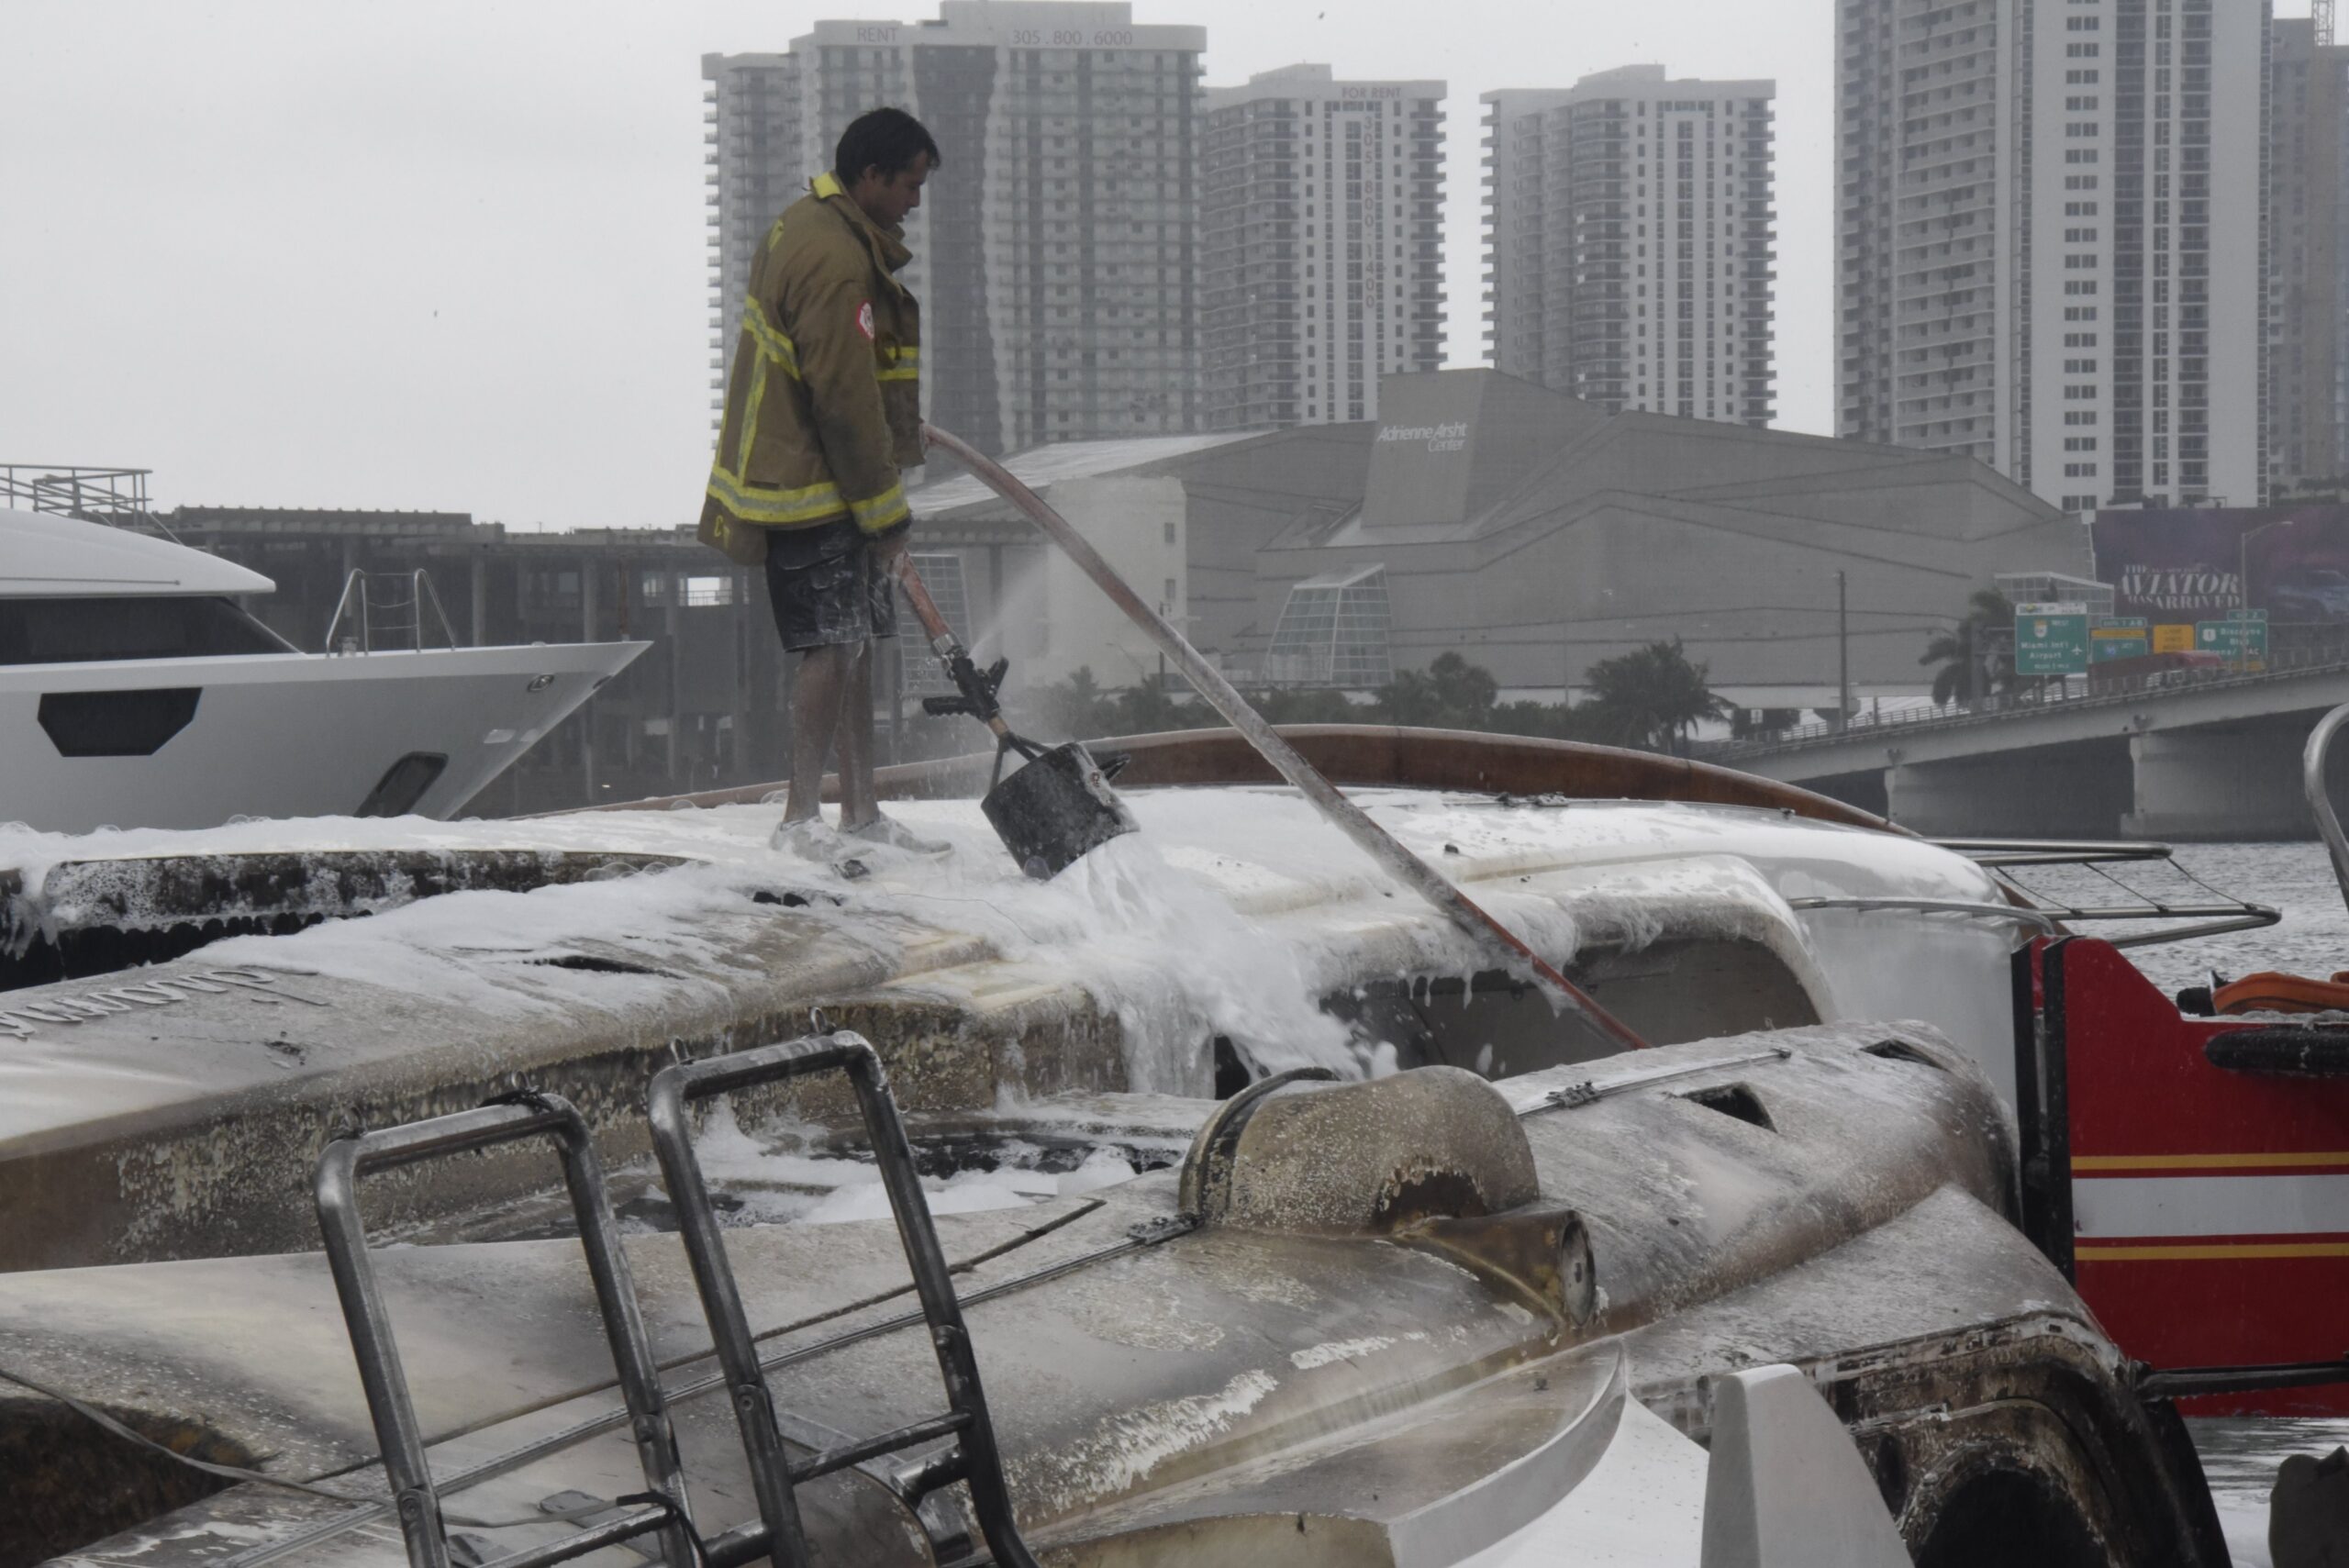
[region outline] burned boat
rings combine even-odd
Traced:
[[[1285,791],[1199,784],[1221,741],[1141,746],[1123,781],[1142,829],[1042,885],[1005,865],[967,799],[901,807],[958,853],[847,880],[765,852],[771,808],[732,804],[500,823],[240,826],[108,874],[63,839],[19,846],[10,930],[51,968],[0,997],[0,1346],[1,1561],[191,1562],[627,1560],[619,1533],[678,1562],[765,1551],[779,1469],[814,1562],[1012,1561],[998,1528],[1048,1562],[1515,1562],[1564,1540],[1630,1541],[1619,1561],[1696,1562],[1736,1517],[1758,1562],[1818,1561],[1816,1529],[1897,1531],[1917,1562],[2223,1562],[2224,1549],[2173,1408],[2018,1225],[2046,1184],[2017,1150],[2014,954],[2042,925],[1977,859],[1886,830],[1831,803],[1662,760],[1542,745],[1413,747],[1392,734],[1298,741],[1361,751],[1357,801],[1519,929],[1655,1049],[1625,1053],[1578,1028],[1385,880]],[[658,1140],[662,1083],[764,1058],[812,1029],[796,1061],[870,1040],[939,1213],[930,1221],[879,1202],[869,1103],[832,1075],[747,1084],[675,1113],[708,1203]],[[1786,1379],[1840,1421],[1851,1489],[1784,1496],[1801,1419]],[[320,1158],[344,1173],[328,1223],[359,1238],[395,1366],[320,1249]],[[392,1371],[407,1389],[413,1468],[386,1483]],[[948,1299],[916,1302],[903,1260],[929,1225]],[[568,1119],[596,1178],[565,1189],[541,1140]],[[144,967],[117,972],[95,928],[145,932]],[[356,1175],[384,1142],[463,1151]],[[602,1312],[576,1232],[609,1234]],[[941,1393],[941,1320],[973,1369]],[[900,794],[955,787],[951,767],[895,780]],[[645,1433],[674,1432],[675,1463],[647,1461]],[[734,1289],[707,1289],[714,1237]]]
[[[941,1217],[940,1247],[979,1365],[1010,1519],[1032,1549],[1052,1562],[1461,1562],[1559,1511],[1623,1526],[1654,1518],[1653,1495],[1603,1496],[1613,1450],[1652,1444],[1675,1485],[1663,1539],[1695,1546],[1709,1476],[1683,1438],[1712,1436],[1721,1384],[1761,1363],[1793,1362],[1861,1434],[1878,1485],[1845,1503],[1898,1516],[1920,1562],[1972,1562],[1986,1546],[2031,1543],[2018,1562],[2217,1562],[2183,1438],[2135,1402],[2120,1359],[2049,1266],[2000,1218],[2003,1149],[1987,1088],[1931,1032],[1809,1029],[1668,1049],[1619,1074],[1562,1070],[1492,1084],[1442,1067],[1339,1086],[1290,1083],[1208,1118],[1182,1169],[1004,1214]],[[127,1387],[168,1385],[197,1453],[317,1485],[328,1496],[238,1484],[73,1554],[73,1562],[401,1562],[398,1499],[371,1493],[372,1426],[324,1259],[304,1253],[15,1274],[0,1278],[0,1336],[12,1374],[121,1412]],[[398,1248],[374,1260],[454,1561],[576,1540],[643,1489],[630,1411],[615,1388],[574,1241]],[[969,1555],[983,1521],[937,1472],[939,1377],[886,1222],[753,1228],[726,1235],[744,1329],[791,1463],[803,1472],[876,1434],[914,1433],[915,1446],[802,1480],[796,1509],[822,1562],[951,1562]],[[696,1530],[714,1540],[758,1518],[720,1368],[674,1236],[626,1240]],[[95,1439],[61,1419],[21,1484],[43,1503],[85,1503]],[[1682,1437],[1640,1430],[1661,1415]]]

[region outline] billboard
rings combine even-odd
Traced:
[[[2349,622],[2349,507],[2331,502],[2264,508],[2110,509],[2099,511],[2091,528],[2097,577],[2115,587],[2115,616],[2147,619],[2158,651],[2188,636],[2168,628],[2226,621],[2235,611],[2263,611],[2275,623]]]

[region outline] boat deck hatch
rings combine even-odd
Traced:
[[[1775,1131],[1776,1126],[1756,1093],[1748,1084],[1738,1083],[1691,1091],[1679,1097],[1765,1130]]]
[[[0,1563],[32,1563],[128,1529],[218,1492],[229,1482],[120,1438],[56,1401],[0,1379],[0,1475],[7,1479],[11,1507],[0,1509]],[[134,1432],[175,1452],[206,1463],[250,1467],[257,1456],[186,1418],[147,1412],[110,1400],[106,1412]]]

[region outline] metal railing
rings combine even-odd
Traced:
[[[736,1536],[763,1547],[778,1568],[810,1568],[796,1488],[820,1476],[899,1452],[953,1440],[919,1462],[901,1482],[908,1506],[929,1492],[959,1480],[967,1488],[982,1535],[998,1568],[1037,1568],[1018,1530],[973,1345],[923,1193],[903,1123],[876,1051],[861,1036],[843,1030],[662,1069],[648,1095],[653,1140],[719,1362],[724,1371],[762,1521],[711,1543],[718,1556]],[[693,1143],[688,1108],[694,1101],[831,1070],[850,1078],[904,1251],[947,1395],[947,1411],[880,1434],[823,1449],[797,1464],[788,1458],[770,1388]]]
[[[353,569],[347,578],[326,634],[324,648],[328,653],[372,654],[380,637],[387,650],[404,648],[420,652],[426,648],[426,612],[437,622],[443,645],[453,650],[459,645],[427,571],[420,569],[395,574],[371,574],[362,569]],[[385,591],[375,591],[380,583]]]
[[[2344,833],[2327,785],[2327,760],[2335,735],[2349,719],[2349,704],[2332,709],[2315,726],[2304,746],[2302,778],[2304,795],[2325,843],[2337,883],[2345,899],[2349,899],[2349,833]]]
[[[941,1489],[960,1483],[996,1568],[1037,1568],[1018,1528],[973,1345],[898,1109],[876,1051],[862,1036],[841,1030],[665,1068],[653,1076],[647,1098],[652,1138],[719,1363],[719,1373],[665,1390],[645,1329],[603,1170],[581,1114],[559,1095],[524,1089],[473,1110],[330,1140],[316,1175],[317,1214],[411,1568],[454,1568],[457,1545],[486,1568],[547,1568],[628,1540],[657,1535],[664,1568],[729,1568],[763,1559],[781,1568],[812,1568],[796,1488],[852,1467],[877,1478],[912,1512]],[[358,1208],[358,1178],[371,1173],[542,1136],[556,1142],[647,1491],[607,1501],[573,1493],[596,1507],[536,1519],[469,1520],[443,1510],[442,1496],[573,1440],[622,1424],[594,1418],[523,1451],[475,1464],[437,1484]],[[762,1360],[692,1138],[691,1108],[695,1102],[829,1070],[850,1077],[920,1305],[918,1312],[852,1331],[850,1340],[918,1324],[926,1329],[947,1395],[945,1411],[864,1439],[831,1433],[777,1407],[768,1373],[820,1348],[802,1348],[778,1360]],[[722,1385],[737,1418],[759,1516],[705,1540],[693,1522],[670,1407]],[[497,1529],[525,1524],[573,1525],[572,1535],[491,1558],[480,1540],[449,1537],[449,1522]],[[876,1462],[911,1450],[916,1459],[885,1470]],[[1102,1257],[1149,1243],[1131,1236]],[[810,1450],[795,1462],[786,1444]]]
[[[418,1419],[384,1296],[376,1279],[357,1197],[362,1174],[544,1136],[558,1147],[602,1322],[652,1506],[629,1512],[555,1542],[495,1557],[487,1568],[545,1568],[620,1542],[657,1533],[664,1568],[696,1568],[703,1551],[692,1532],[685,1483],[656,1360],[644,1325],[602,1169],[585,1123],[573,1105],[556,1095],[525,1093],[501,1103],[390,1129],[337,1138],[325,1146],[316,1177],[316,1202],[322,1233],[411,1568],[451,1568],[454,1562],[438,1489],[428,1462],[426,1431]]]
[[[2171,846],[2164,843],[1949,838],[1932,840],[1938,847],[1965,855],[1987,870],[2020,904],[1987,906],[1979,912],[1989,917],[2011,918],[2046,931],[2085,923],[2119,922],[2155,926],[2154,929],[2115,935],[2103,939],[2116,948],[2151,946],[2275,926],[2283,919],[2279,910],[2221,891],[2176,862]],[[2013,873],[2020,869],[2081,868],[2092,873],[2091,884],[2105,901],[2090,902],[2032,884]],[[2178,897],[2142,887],[2105,868],[2129,864],[2158,864],[2190,891]],[[1790,899],[1793,906],[1957,908],[1936,901],[1865,898]],[[2115,893],[2129,901],[2110,902]]]
[[[104,523],[153,525],[147,487],[150,470],[132,468],[0,462],[0,505]]]

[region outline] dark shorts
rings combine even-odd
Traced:
[[[770,601],[785,650],[799,651],[896,635],[895,586],[864,533],[852,519],[842,518],[812,527],[769,529],[765,571]]]

